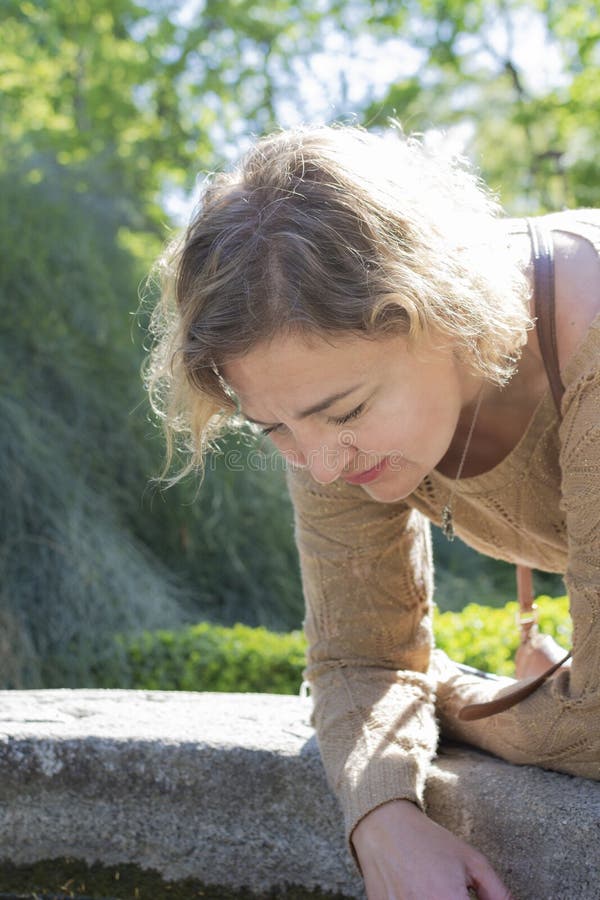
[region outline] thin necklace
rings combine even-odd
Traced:
[[[471,440],[474,429],[482,402],[484,386],[482,386],[479,395],[469,432],[464,447],[461,460],[447,502],[442,511],[442,531],[445,536],[450,542],[454,541],[455,535],[453,524],[453,517],[452,506],[454,497],[464,464]]]

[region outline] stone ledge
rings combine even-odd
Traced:
[[[0,897],[8,884],[4,873],[66,856],[89,866],[128,867],[154,872],[167,885],[220,885],[209,896],[298,897],[332,895],[347,898],[364,898],[363,886],[346,851],[337,804],[327,788],[312,728],[308,724],[311,702],[294,696],[81,690],[0,691]],[[600,784],[530,767],[517,767],[459,745],[446,745],[432,768],[426,793],[430,816],[486,853],[519,900],[597,900],[600,863]],[[151,893],[139,892],[140,900],[161,900],[156,884]],[[134,898],[135,894],[115,892],[112,897]],[[164,886],[162,896],[175,896]]]

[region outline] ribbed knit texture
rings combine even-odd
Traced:
[[[314,698],[313,718],[328,779],[343,808],[348,836],[364,814],[390,799],[407,798],[422,805],[427,769],[437,744],[436,714],[445,734],[472,743],[515,763],[529,763],[600,780],[600,314],[562,372],[565,389],[560,422],[548,387],[517,447],[489,473],[459,480],[453,503],[455,529],[464,541],[489,556],[565,575],[574,625],[572,669],[553,678],[515,708],[485,720],[461,723],[456,714],[464,704],[491,699],[507,684],[464,675],[439,651],[432,652],[431,620],[433,577],[429,519],[439,524],[453,481],[434,470],[406,501],[386,505],[373,500],[360,488],[341,481],[319,486],[305,470],[288,471],[288,484],[295,511],[296,533],[306,605],[305,628],[309,644],[307,676]],[[586,236],[600,254],[600,212],[583,210],[549,220],[550,227]]]

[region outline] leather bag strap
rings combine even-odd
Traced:
[[[561,402],[565,389],[560,375],[556,333],[555,308],[555,285],[553,243],[551,234],[539,220],[527,219],[527,224],[531,240],[534,265],[534,290],[535,312],[537,320],[536,325],[541,352],[548,379],[559,418],[561,417]]]
[[[559,661],[553,665],[538,677],[523,680],[518,682],[510,687],[494,700],[481,703],[471,704],[461,708],[458,713],[458,719],[465,721],[475,721],[505,711],[531,695],[534,691],[567,662],[571,655],[571,651]]]
[[[534,601],[533,576],[531,567],[517,564],[516,569],[517,595],[519,607],[519,624],[522,631],[525,635],[529,632],[531,628],[536,622],[536,605]]]
[[[556,334],[555,309],[555,285],[553,245],[551,233],[540,220],[531,218],[526,220],[531,241],[534,267],[534,297],[537,333],[545,369],[559,418],[561,417],[561,401],[565,390],[560,374]],[[521,627],[528,633],[535,620],[534,613],[535,608],[531,568],[517,565],[517,593],[519,602]]]

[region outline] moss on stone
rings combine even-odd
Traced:
[[[280,886],[266,893],[257,893],[245,888],[235,889],[213,885],[206,885],[195,879],[187,879],[175,882],[164,881],[157,871],[142,869],[132,864],[109,866],[98,864],[89,865],[79,859],[63,858],[39,861],[28,865],[15,865],[8,862],[0,863],[0,900],[164,900],[195,900],[199,898],[206,900],[350,900],[349,896],[317,890],[309,891],[302,887],[291,885]]]

